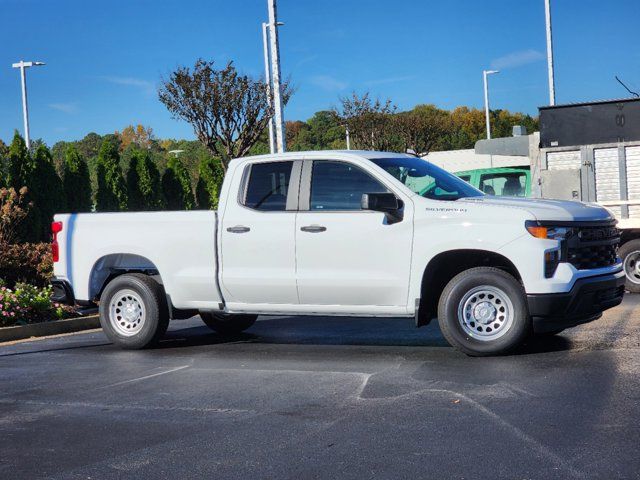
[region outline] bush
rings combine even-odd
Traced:
[[[13,290],[6,287],[0,287],[0,327],[4,327],[39,322],[43,321],[60,319],[73,316],[73,310],[69,307],[53,303],[50,299],[52,291],[50,286],[40,288],[26,284],[17,284]]]
[[[106,137],[102,143],[98,157],[97,164],[97,178],[96,209],[101,212],[125,211],[127,207],[127,195],[126,186],[120,165],[119,148],[116,138]]]
[[[13,243],[19,240],[22,230],[20,229],[21,225],[27,217],[32,204],[27,202],[27,188],[23,187],[18,192],[12,188],[4,188],[0,189],[0,245],[5,244]]]
[[[47,285],[53,273],[53,265],[51,253],[51,246],[47,243],[32,243],[16,244],[0,243],[0,277],[5,281],[8,286],[13,286],[20,282],[29,283],[34,285],[43,287]]]
[[[63,169],[63,184],[67,206],[67,210],[71,213],[79,213],[90,212],[92,207],[92,196],[90,175],[86,161],[82,158],[73,144],[67,146],[65,154]]]
[[[199,165],[199,177],[196,189],[197,202],[200,209],[216,209],[218,205],[219,196],[224,174],[220,161],[210,157],[202,159]]]
[[[191,180],[188,172],[182,163],[178,158],[171,158],[168,163],[167,168],[162,178],[162,187],[168,210],[189,210],[193,209],[195,205],[195,201],[191,185]]]

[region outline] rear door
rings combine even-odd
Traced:
[[[358,165],[344,161],[322,160],[306,160],[301,181],[300,205],[295,228],[298,290],[301,305],[316,306],[314,311],[334,313],[391,313],[406,313],[413,227],[413,206],[407,202],[403,221],[390,224],[383,213],[361,209],[361,194],[391,191],[386,186]]]
[[[277,309],[277,305],[296,305],[298,301],[295,273],[295,226],[301,161],[275,161],[247,164],[241,173],[241,177],[233,180],[231,192],[240,192],[237,196],[230,194],[221,220],[221,286],[229,308],[237,310],[262,310]]]

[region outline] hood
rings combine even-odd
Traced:
[[[530,213],[537,221],[602,221],[613,220],[615,217],[606,209],[598,205],[584,203],[576,201],[521,198],[519,197],[508,197],[490,196],[485,196],[462,199],[455,203],[466,202],[478,205],[488,205],[509,208],[514,208],[524,210]]]

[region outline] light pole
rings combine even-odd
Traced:
[[[268,41],[268,31],[269,23],[262,22],[263,45],[265,69],[265,81],[267,89],[267,99],[269,107],[273,110],[273,101],[272,94],[271,75],[270,70],[271,68]],[[268,127],[269,139],[270,153],[275,153],[274,122],[274,111],[272,111],[272,115],[269,121]],[[278,22],[276,26],[283,26],[284,22]]]
[[[30,146],[29,125],[28,114],[27,91],[26,86],[26,74],[25,69],[34,66],[42,66],[46,64],[43,62],[26,62],[22,60],[19,62],[11,64],[13,68],[19,68],[21,73],[22,101],[23,108],[24,130],[26,148],[29,150]]]
[[[488,85],[488,81],[487,79],[488,75],[500,73],[498,70],[483,70],[484,90],[485,114],[486,119],[486,123],[487,139],[491,139],[490,116],[489,106]]]
[[[552,33],[551,21],[550,0],[545,0],[545,11],[546,31],[547,53],[548,71],[549,93],[549,101],[551,106],[555,105],[555,90],[554,71],[553,56]]]
[[[346,144],[347,150],[350,150],[350,133],[348,124],[346,125],[345,126],[346,140]]]
[[[277,152],[281,153],[286,151],[286,141],[284,127],[282,99],[281,98],[281,78],[279,54],[278,31],[277,10],[276,0],[268,0],[269,20],[269,30],[271,58],[272,63],[271,67],[273,90],[273,101],[274,117],[275,139]]]

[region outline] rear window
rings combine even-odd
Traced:
[[[287,197],[289,184],[293,162],[290,161],[286,162],[257,163],[252,165],[246,190],[244,205],[249,208],[264,211],[282,211],[286,210]]]

